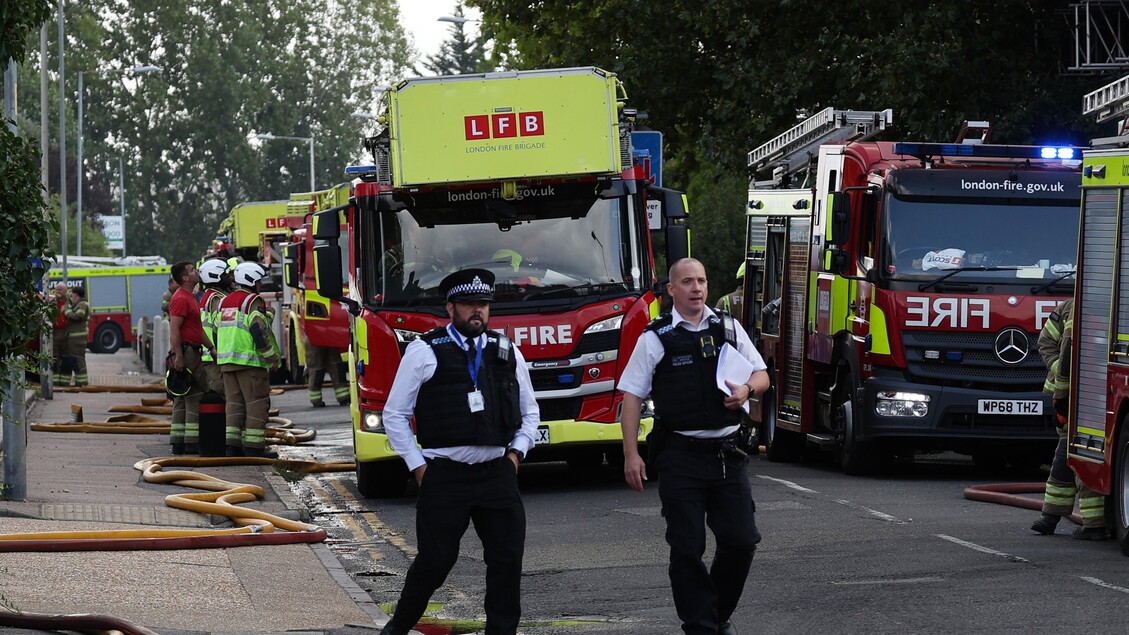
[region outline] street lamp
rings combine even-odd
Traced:
[[[310,167],[310,192],[315,192],[314,151],[314,141],[313,137],[286,136],[282,136],[266,133],[264,134],[257,134],[256,138],[262,140],[285,140],[304,141],[309,143]]]
[[[463,17],[461,16],[441,16],[436,20],[442,22],[446,22],[458,24],[464,24],[468,22],[481,22],[481,20]]]
[[[95,74],[106,74],[132,72],[136,74],[143,74],[161,70],[161,68],[153,65],[147,65],[126,69],[98,69],[90,71],[82,71],[78,72],[77,151],[77,221],[76,232],[77,238],[76,255],[82,256],[82,228],[83,206],[83,194],[82,187],[84,170],[83,165],[83,129],[84,107],[84,75],[88,73]]]

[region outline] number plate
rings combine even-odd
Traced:
[[[550,431],[548,426],[539,426],[537,430],[535,441],[536,444],[550,444]]]
[[[1040,400],[998,400],[982,399],[978,401],[978,414],[1013,415],[1043,415],[1043,402]]]

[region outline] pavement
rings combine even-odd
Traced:
[[[113,617],[162,634],[219,633],[377,633],[389,618],[362,588],[356,585],[324,542],[218,548],[129,551],[0,552],[0,633],[23,633],[78,629],[58,625],[31,631],[5,623],[3,609],[47,615],[95,614]],[[165,506],[165,496],[200,491],[168,483],[146,483],[134,465],[143,458],[170,456],[168,435],[52,432],[29,430],[26,451],[26,501],[0,500],[0,534],[72,531],[149,530],[172,528],[217,529],[235,527],[230,519]],[[104,421],[113,415],[107,408],[164,395],[132,392],[57,392],[47,401],[28,389],[28,423],[70,422],[72,404],[82,405],[84,421]],[[239,505],[297,521],[308,517],[305,508],[271,466],[241,465],[192,469],[230,481],[263,487],[265,498]],[[158,382],[131,350],[124,349],[114,354],[87,354],[91,384],[127,387]]]

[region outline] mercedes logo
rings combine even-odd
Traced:
[[[1027,333],[1016,327],[1008,327],[999,332],[995,338],[994,351],[997,358],[1003,363],[1009,365],[1015,365],[1025,361],[1030,351],[1030,343]]]

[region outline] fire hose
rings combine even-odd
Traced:
[[[1014,506],[1038,511],[1042,509],[1043,501],[1022,494],[1042,494],[1045,490],[1045,483],[1006,483],[1004,484],[989,484],[966,487],[963,494],[966,499]],[[1081,525],[1082,521],[1080,514],[1074,513],[1066,517],[1076,524]]]

